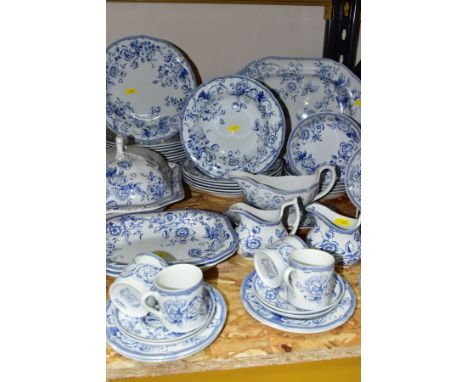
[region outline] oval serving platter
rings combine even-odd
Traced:
[[[168,264],[185,263],[202,266],[207,263],[217,263],[229,257],[235,253],[238,243],[238,238],[232,226],[227,217],[219,213],[208,211],[192,209],[180,209],[160,212],[124,215],[108,219],[106,225],[106,250],[107,270],[113,273],[124,268],[138,253],[147,252],[157,252]]]
[[[107,47],[106,73],[107,99],[106,109],[107,127],[117,134],[134,137],[136,143],[151,144],[167,140],[178,133],[180,124],[180,116],[184,105],[187,98],[195,88],[197,84],[191,65],[178,48],[166,41],[148,36],[141,35],[126,37],[113,43]]]
[[[361,81],[347,67],[340,63],[329,59],[315,58],[265,57],[249,64],[237,73],[257,80],[265,84],[270,88],[276,91],[288,110],[293,128],[302,120],[313,114],[326,111],[346,114],[360,123],[361,119]]]

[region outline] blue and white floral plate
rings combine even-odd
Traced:
[[[330,113],[326,112],[313,115],[302,121],[292,132],[288,140],[286,150],[289,168],[293,171],[295,175],[305,175],[314,174],[319,167],[323,164],[330,164],[336,166],[338,182],[343,182],[346,167],[353,154],[360,149],[360,128],[358,124],[350,118],[343,114]]]
[[[120,273],[125,267],[138,253],[147,252],[157,252],[168,264],[185,263],[196,265],[202,267],[215,265],[233,255],[237,249],[238,243],[238,237],[227,217],[222,214],[210,211],[191,209],[181,209],[162,212],[131,214],[114,217],[107,220],[106,227],[106,270],[108,275],[113,276]]]
[[[239,170],[248,171],[252,173],[260,173],[266,171],[276,160],[281,150],[285,136],[285,122],[283,112],[277,100],[267,88],[258,82],[245,77],[233,75],[224,77],[218,77],[198,87],[188,100],[183,113],[183,122],[181,128],[181,139],[188,153],[189,157],[198,169],[213,178],[225,178],[228,171]]]
[[[106,107],[107,125],[113,132],[126,136],[133,136],[136,142],[149,144],[165,140],[177,134],[179,130],[182,110],[187,98],[196,87],[196,79],[191,66],[180,50],[167,41],[148,36],[130,36],[116,41],[107,47],[106,74],[107,89],[106,93],[107,103]]]
[[[106,331],[107,343],[118,353],[128,358],[145,362],[159,362],[172,361],[187,357],[201,351],[212,343],[217,337],[225,324],[227,311],[225,302],[221,294],[214,288],[210,286],[211,293],[215,296],[215,312],[213,318],[205,328],[191,336],[180,340],[156,344],[151,344],[144,342],[138,341],[122,332],[116,322],[115,308],[110,301],[107,306],[106,315]]]
[[[350,160],[346,169],[345,183],[346,187],[346,192],[351,201],[357,209],[361,209],[361,152],[359,148]]]
[[[317,333],[327,331],[337,327],[346,322],[353,314],[356,304],[355,295],[348,283],[343,279],[346,290],[342,298],[336,307],[325,315],[311,319],[293,319],[282,316],[273,312],[264,306],[262,302],[258,300],[253,290],[253,279],[256,272],[252,271],[244,280],[241,287],[241,300],[244,307],[254,318],[266,325],[282,331],[298,333]]]
[[[270,288],[265,285],[258,276],[258,274],[255,274],[253,282],[253,292],[259,300],[261,302],[273,312],[289,318],[304,319],[309,319],[322,316],[336,307],[340,301],[344,294],[345,290],[344,284],[342,278],[335,272],[335,286],[331,303],[327,306],[317,311],[307,311],[299,309],[287,301],[287,291],[285,287],[281,288]]]
[[[321,58],[302,58],[266,57],[252,62],[238,73],[253,78],[265,84],[271,89],[275,90],[287,108],[291,122],[293,128],[302,120],[313,114],[323,112],[334,112],[346,114],[360,123],[361,99],[361,81],[347,67],[333,60]]]
[[[213,318],[215,313],[215,309],[216,305],[215,296],[210,285],[205,282],[205,302],[208,306],[208,314],[204,323],[198,328],[192,331],[185,333],[176,333],[169,330],[165,327],[157,316],[151,313],[143,317],[138,318],[129,316],[124,313],[114,305],[112,313],[114,317],[115,323],[121,332],[137,341],[152,344],[160,344],[179,341],[192,336],[206,328]]]

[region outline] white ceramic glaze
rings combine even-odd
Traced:
[[[263,248],[288,235],[293,234],[297,231],[300,219],[301,213],[297,198],[284,202],[278,210],[261,210],[248,205],[244,203],[236,203],[230,206],[225,213],[236,225],[235,229],[239,238],[239,252],[243,257],[252,258],[256,250]],[[283,222],[283,215],[286,208],[292,206],[296,212],[296,219],[290,231],[288,231]]]
[[[204,290],[203,273],[198,267],[188,264],[177,264],[164,269],[156,275],[152,289],[141,296],[141,303],[144,308],[158,317],[166,328],[176,333],[183,333],[192,331],[198,328],[206,321],[208,314],[208,306],[204,297]]]
[[[299,249],[304,249],[308,247],[298,236],[290,235],[279,240],[263,249],[256,251],[254,255],[254,265],[258,275],[263,282],[270,288],[278,288],[283,282],[283,274],[285,270],[289,265],[289,254]]]
[[[289,267],[284,271],[283,276],[288,292],[288,301],[295,306],[301,309],[308,310],[318,310],[330,305],[335,284],[334,269],[335,260],[333,256],[326,252],[313,249],[304,249],[293,252],[289,256]]]
[[[173,202],[175,192],[182,193],[180,171],[177,172],[178,178],[175,186],[173,180],[176,175],[162,156],[148,149],[134,146],[124,147],[122,136],[116,136],[116,147],[106,151],[106,204],[108,213],[119,212],[119,209],[126,209],[133,208],[134,212],[138,212],[138,208],[146,208],[151,205],[154,210]]]
[[[336,179],[336,172],[334,167],[330,165],[322,165],[313,175],[295,176],[286,176],[274,177],[260,174],[256,175],[241,171],[232,171],[227,174],[228,178],[235,180],[242,190],[248,202],[254,206],[263,209],[275,209],[280,208],[281,204],[296,197],[301,198],[304,205],[320,199],[329,193],[333,187]],[[319,193],[321,174],[325,171],[329,171],[331,175],[328,185]]]
[[[111,285],[109,289],[109,298],[117,308],[130,317],[144,317],[149,312],[140,304],[140,299],[143,294],[150,290],[153,283],[153,279],[163,268],[167,267],[167,263],[159,257],[150,253],[144,253],[136,256],[132,262],[126,267],[115,281]]]
[[[323,250],[333,255],[338,266],[348,266],[357,263],[360,259],[360,253],[361,241],[360,228],[361,222],[360,217],[356,219],[343,215],[337,213],[331,209],[319,203],[314,203],[306,207],[306,211],[314,217],[315,223],[314,227],[307,233],[306,240],[310,247]]]

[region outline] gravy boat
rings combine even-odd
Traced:
[[[284,176],[276,177],[259,174],[255,175],[244,171],[231,171],[227,173],[227,177],[237,182],[242,190],[248,203],[258,208],[274,210],[281,208],[281,204],[296,197],[300,197],[304,206],[323,197],[329,193],[335,184],[336,176],[336,172],[334,167],[330,165],[323,165],[313,175],[293,176]],[[329,171],[331,174],[331,179],[328,183],[327,187],[319,193],[320,180],[322,172]]]

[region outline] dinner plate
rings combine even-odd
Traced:
[[[349,162],[346,170],[345,183],[346,186],[345,189],[348,196],[356,208],[361,209],[361,152],[359,148],[355,153]]]
[[[219,178],[226,178],[227,171],[240,170],[256,173],[264,172],[275,162],[281,150],[285,135],[285,125],[283,112],[277,100],[268,89],[257,81],[241,76],[232,75],[224,77],[219,77],[199,86],[189,98],[183,112],[183,120],[180,136],[183,144],[195,166],[210,177]]]
[[[333,60],[321,58],[301,58],[267,57],[252,62],[240,71],[239,74],[253,78],[265,84],[271,89],[275,90],[285,105],[289,114],[293,129],[302,120],[313,114],[326,111],[346,114],[360,123],[361,119],[361,81],[346,66]]]
[[[253,277],[256,272],[252,271],[244,280],[241,286],[241,301],[246,311],[259,321],[266,325],[282,331],[298,333],[317,333],[327,331],[337,327],[345,323],[353,314],[356,304],[355,295],[348,283],[344,279],[345,292],[342,298],[336,307],[326,314],[322,316],[310,319],[294,319],[285,317],[275,313],[264,306],[258,299],[253,291]]]
[[[106,311],[106,335],[107,343],[118,353],[128,358],[140,361],[149,362],[159,362],[172,361],[187,357],[202,350],[211,344],[217,337],[225,324],[227,311],[225,302],[221,294],[213,286],[209,287],[215,298],[215,313],[210,323],[202,330],[189,337],[179,341],[157,344],[150,344],[139,341],[127,335],[120,330],[116,323],[115,314],[116,309],[109,300]]]
[[[113,132],[126,136],[133,136],[138,143],[153,143],[170,138],[178,133],[180,125],[180,117],[183,107],[187,98],[196,87],[196,79],[190,64],[181,51],[169,42],[153,37],[141,35],[126,37],[113,43],[107,47],[106,74],[106,80],[107,88],[106,93],[107,103],[106,107],[107,125]]]
[[[196,265],[225,259],[230,256],[236,251],[238,243],[238,237],[227,217],[222,214],[210,211],[191,209],[179,209],[161,212],[132,214],[124,215],[108,219],[106,225],[106,267],[112,273],[122,269],[139,253],[146,252],[158,252],[168,264],[185,263]]]
[[[343,114],[330,113],[326,112],[312,115],[298,124],[291,134],[288,141],[286,149],[288,161],[288,165],[295,175],[305,175],[314,174],[319,167],[324,164],[329,164],[337,167],[337,173],[338,183],[343,182],[346,167],[351,157],[360,147],[360,128],[358,124],[350,118]]]

